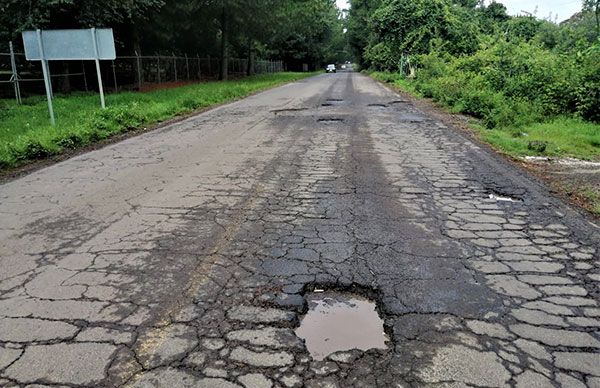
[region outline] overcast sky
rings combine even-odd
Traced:
[[[509,13],[515,15],[519,14],[523,11],[534,12],[538,5],[538,11],[537,16],[541,18],[547,18],[552,11],[553,17],[553,21],[558,13],[558,20],[559,22],[567,19],[575,13],[581,10],[582,0],[499,0],[499,2],[503,3],[507,6]],[[348,0],[337,0],[338,7],[343,8],[348,8]]]

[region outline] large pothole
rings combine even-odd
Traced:
[[[304,339],[308,350],[315,360],[322,360],[329,355],[339,351],[344,351],[356,349],[365,351],[371,349],[387,349],[386,342],[389,338],[384,331],[383,321],[377,312],[375,302],[364,297],[350,293],[328,291],[326,292],[316,292],[306,295],[309,310],[302,319],[300,325],[295,332],[298,337]]]

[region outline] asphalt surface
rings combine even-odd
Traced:
[[[409,387],[600,386],[600,229],[579,213],[550,196],[546,188],[458,132],[423,113],[396,94],[357,72],[319,76],[274,89],[152,132],[80,156],[0,186],[0,386],[42,384],[63,386],[200,387]],[[307,306],[303,295],[315,288],[352,291],[375,299],[391,340],[388,350],[338,352],[324,361],[314,362],[294,330]],[[513,198],[514,202],[496,200],[489,195]]]

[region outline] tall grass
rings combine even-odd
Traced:
[[[247,96],[257,91],[288,82],[300,79],[311,75],[306,73],[279,73],[255,76],[239,80],[195,84],[172,89],[156,90],[148,93],[128,92],[107,95],[106,100],[108,108],[104,110],[99,109],[99,96],[95,94],[77,94],[66,96],[56,96],[54,103],[57,125],[53,128],[49,122],[45,97],[38,96],[25,99],[22,106],[11,100],[0,100],[0,168],[9,168],[34,159],[39,159],[58,154],[66,150],[79,148],[124,132],[161,122],[173,117]]]

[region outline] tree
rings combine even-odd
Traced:
[[[485,18],[494,22],[504,22],[510,18],[508,14],[506,6],[504,4],[496,2],[497,1],[492,1],[488,6],[483,8],[483,14]]]
[[[134,24],[150,12],[160,8],[164,4],[162,0],[105,0],[100,3],[95,0],[33,0],[29,1],[15,0],[5,0],[0,7],[0,39],[19,41],[19,35],[23,30],[39,28],[65,28],[114,27]]]
[[[376,41],[375,33],[371,25],[371,19],[374,12],[378,9],[381,4],[381,0],[352,0],[347,23],[349,48],[353,56],[353,61],[357,62],[362,67],[369,67],[371,66],[364,54],[366,48]]]
[[[593,12],[595,16],[597,37],[600,37],[600,0],[584,0],[583,5],[584,12],[585,11]]]
[[[10,41],[20,42],[20,32],[26,29],[39,28],[69,28],[110,27],[114,29],[118,53],[140,53],[172,52],[220,56],[221,60],[221,79],[227,78],[228,58],[234,55],[251,59],[258,53],[265,58],[288,59],[294,64],[310,63],[313,67],[337,54],[342,55],[345,49],[344,20],[340,16],[333,0],[102,0],[0,0],[0,44]],[[252,61],[248,61],[248,73],[252,68]]]
[[[431,50],[434,40],[441,40],[443,44],[443,50],[456,54],[472,52],[477,48],[477,27],[472,21],[469,13],[462,7],[453,7],[447,0],[385,0],[372,16],[372,26],[380,41],[390,46],[397,55],[404,53],[414,54],[427,53]]]
[[[336,35],[342,32],[340,17],[334,0],[289,0],[280,10],[280,14],[276,17],[280,21],[277,31],[269,42],[269,46],[272,47],[272,55],[285,60],[290,69],[301,70],[304,63],[313,68],[321,66],[328,53],[328,48]]]

